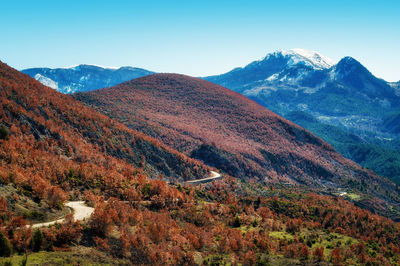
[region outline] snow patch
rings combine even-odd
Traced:
[[[265,80],[269,81],[274,81],[278,79],[279,73],[276,73],[272,75]]]
[[[81,77],[80,76],[80,81],[85,81],[89,80],[89,79],[91,75],[89,74]]]
[[[57,90],[58,90],[58,83],[49,78],[38,73],[39,74],[36,74],[34,78],[44,85],[54,89]]]
[[[299,103],[301,104],[297,104],[297,107],[300,109],[298,110],[305,111],[308,109],[308,105],[303,103]]]

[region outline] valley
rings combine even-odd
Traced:
[[[0,266],[74,265],[279,266],[400,266],[400,112],[399,49],[400,1],[296,1],[189,1],[77,1],[18,0],[1,2],[0,81]]]

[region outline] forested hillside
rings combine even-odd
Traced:
[[[210,168],[143,134],[127,128],[123,125],[82,105],[71,97],[59,93],[1,63],[0,68],[0,257],[0,264],[52,265],[57,264],[115,264],[128,265],[133,264],[210,265],[231,263],[247,265],[262,264],[284,265],[291,264],[356,264],[399,264],[400,227],[391,220],[363,210],[342,198],[317,195],[314,190],[297,185],[261,185],[255,182],[246,182],[224,175],[223,179],[206,185],[186,186],[182,180],[203,177],[209,174]],[[63,204],[80,198],[95,209],[88,221],[75,221]],[[29,224],[60,218],[67,218],[58,224],[34,229]]]
[[[72,95],[77,99],[136,130],[152,136],[188,155],[198,159],[235,177],[247,180],[255,179],[260,182],[273,183],[277,182],[302,185],[317,188],[321,193],[338,194],[343,192],[357,195],[357,204],[386,215],[398,219],[399,190],[393,183],[372,173],[339,155],[332,147],[308,131],[282,118],[251,100],[237,93],[212,83],[183,75],[171,74],[156,74],[126,82],[114,87]]]

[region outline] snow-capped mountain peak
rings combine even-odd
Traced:
[[[307,67],[317,71],[331,68],[335,66],[335,62],[319,53],[314,51],[297,48],[296,49],[284,50],[279,50],[273,53],[268,54],[265,58],[249,65],[255,67],[262,65],[272,66],[268,74],[271,74],[264,81],[272,82],[281,81],[279,82],[295,83],[307,77],[311,74],[310,69],[306,69],[302,67],[296,67],[299,66],[307,66]],[[263,72],[267,74],[267,71]]]
[[[336,64],[333,60],[315,51],[305,49],[295,48],[296,49],[283,50],[279,50],[275,52],[269,54],[263,59],[257,62],[261,62],[273,58],[277,58],[282,57],[287,59],[287,66],[292,66],[301,64],[312,67],[315,69],[326,69],[331,67]]]
[[[328,68],[332,67],[335,63],[333,60],[317,52],[309,50],[297,48],[295,49],[293,49],[289,50],[306,59],[316,65],[322,68]]]
[[[277,52],[280,53],[284,56],[287,56],[291,58],[291,62],[290,63],[294,65],[297,64],[302,63],[306,65],[311,66],[314,68],[320,69],[324,69],[332,67],[335,63],[333,60],[315,51],[304,49],[298,48],[294,48],[296,49],[285,50],[281,50]]]

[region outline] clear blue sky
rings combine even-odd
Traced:
[[[140,1],[62,0],[36,1],[0,0],[0,60],[18,69],[33,67],[62,67],[84,63],[108,66],[136,66],[159,72],[174,72],[198,76],[223,73],[235,67],[244,65],[278,49],[302,48],[315,50],[335,60],[349,55],[357,59],[376,75],[389,81],[400,81],[400,0],[357,0],[315,1],[287,0],[263,1],[207,0],[185,1],[163,0],[158,1],[144,0]]]

